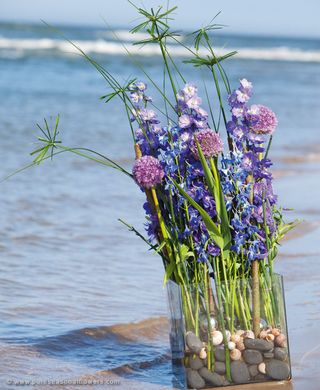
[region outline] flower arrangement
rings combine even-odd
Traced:
[[[194,47],[186,46],[168,24],[176,7],[165,10],[161,7],[149,11],[135,6],[144,20],[130,31],[134,34],[143,30],[150,38],[136,43],[158,45],[162,55],[165,73],[163,88],[156,84],[144,69],[145,78],[159,94],[162,105],[157,105],[147,93],[147,83],[133,79],[122,85],[113,75],[71,42],[101,74],[111,89],[110,93],[103,97],[107,102],[114,98],[120,98],[129,121],[135,154],[135,161],[131,172],[110,159],[90,149],[67,147],[57,140],[59,117],[52,132],[46,121],[39,140],[43,144],[32,153],[36,156],[33,165],[62,152],[72,152],[118,170],[134,180],[147,197],[143,206],[146,217],[147,238],[132,226],[121,221],[162,258],[165,273],[164,282],[178,286],[181,301],[183,337],[184,342],[183,363],[187,368],[187,379],[189,387],[198,388],[272,379],[288,379],[290,375],[283,304],[281,300],[281,286],[273,269],[279,242],[296,223],[285,223],[273,189],[272,162],[268,157],[273,135],[278,123],[275,113],[269,108],[262,105],[250,104],[253,89],[251,82],[243,78],[233,92],[222,63],[236,52],[217,56],[212,41],[212,31],[222,27],[213,23],[193,33]],[[215,98],[210,98],[207,87],[204,88],[205,104],[196,85],[185,80],[170,51],[167,41],[182,45],[191,57],[185,62],[208,71],[215,87]],[[225,94],[228,98],[228,109],[224,103]],[[220,130],[223,126],[226,131],[224,138]]]

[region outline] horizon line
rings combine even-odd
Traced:
[[[233,36],[237,35],[241,36],[246,37],[252,36],[260,38],[276,38],[291,39],[314,40],[319,39],[320,35],[302,35],[279,33],[262,32],[238,31],[240,30],[226,31],[229,26],[225,26],[225,29],[217,31],[220,35]],[[53,26],[75,28],[79,27],[91,29],[103,28],[103,27],[107,30],[111,31],[114,29],[120,29],[129,32],[128,25],[115,25],[111,27],[111,29],[106,26],[105,23],[97,24],[81,22],[62,21],[62,22],[49,23],[53,25]],[[39,21],[18,20],[2,19],[0,18],[0,24],[13,24],[25,26],[29,25],[40,27],[42,26],[45,27],[40,18]],[[180,32],[188,34],[192,29],[189,30],[181,29]]]

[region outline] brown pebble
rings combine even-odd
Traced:
[[[244,339],[245,338],[254,339],[255,337],[253,331],[249,330],[247,331],[243,334]]]
[[[286,345],[286,338],[284,334],[281,334],[275,338],[275,345],[281,347],[285,347]]]
[[[273,328],[271,332],[275,337],[279,336],[280,334],[280,333],[279,329],[275,328]]]
[[[241,341],[241,336],[236,334],[235,334],[231,336],[230,340],[235,343],[237,343]]]
[[[262,339],[266,339],[266,338],[268,334],[269,333],[265,330],[262,330],[259,335],[259,338]]]
[[[245,346],[243,342],[244,341],[239,341],[241,342],[236,343],[236,348],[240,351],[241,351],[245,350]]]
[[[272,333],[270,333],[266,335],[265,339],[268,341],[274,341],[275,337]]]

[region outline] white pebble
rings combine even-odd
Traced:
[[[221,332],[219,331],[216,331],[212,332],[212,341],[214,346],[217,346],[221,344],[223,340],[223,336]]]
[[[199,354],[200,359],[206,359],[207,355],[207,353],[205,349],[204,347],[203,350],[202,348]]]
[[[266,372],[266,366],[264,362],[263,362],[259,364],[258,369],[260,373],[265,374]]]

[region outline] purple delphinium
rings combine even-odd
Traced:
[[[147,109],[146,87],[144,83],[139,89],[136,85],[130,93],[134,107],[133,118],[139,125],[136,135],[136,142],[140,145],[144,158],[151,159],[152,165],[139,169],[139,160],[135,163],[134,174],[135,179],[142,188],[149,188],[160,183],[163,196],[172,201],[172,209],[167,210],[167,205],[159,199],[159,203],[168,231],[177,236],[181,242],[189,246],[191,241],[198,261],[205,262],[212,256],[220,256],[220,250],[212,240],[199,212],[185,201],[170,179],[175,179],[184,189],[209,215],[216,224],[221,223],[217,215],[215,199],[208,189],[199,157],[195,139],[197,139],[205,158],[217,157],[224,149],[220,136],[208,126],[208,113],[201,107],[201,99],[198,95],[197,87],[193,84],[188,84],[178,92],[176,111],[178,117],[177,126],[161,126],[155,111]],[[274,208],[277,200],[272,188],[271,161],[263,156],[267,134],[274,130],[277,121],[272,114],[261,106],[247,106],[252,94],[252,84],[243,78],[238,89],[229,96],[231,119],[226,127],[235,149],[222,158],[219,167],[221,185],[227,209],[230,216],[230,225],[232,237],[231,250],[238,254],[244,254],[249,262],[256,259],[264,259],[268,255],[267,242],[275,232],[277,227],[274,216]],[[158,227],[158,221],[148,205],[146,212],[148,221],[146,226],[150,239],[155,238]],[[170,213],[174,213],[174,220],[184,221],[181,226],[174,224]],[[258,130],[263,124],[264,132]]]
[[[266,135],[272,134],[278,123],[275,115],[269,108],[259,105],[247,106],[252,93],[252,84],[244,78],[240,83],[240,87],[229,96],[229,103],[232,116],[227,125],[227,130],[234,144],[234,150],[227,159],[223,162],[224,168],[221,172],[222,184],[227,201],[227,207],[233,207],[233,217],[231,221],[233,241],[232,249],[239,253],[243,252],[247,257],[249,261],[266,258],[268,254],[267,247],[267,239],[271,239],[276,229],[276,223],[272,212],[277,200],[272,188],[272,175],[269,169],[272,164],[270,160],[262,156],[265,150]],[[230,182],[234,183],[233,187]],[[265,224],[268,229],[264,228]]]
[[[146,155],[135,161],[132,171],[135,180],[140,187],[147,189],[154,187],[158,184],[160,184],[164,176],[164,172],[160,163],[157,159],[151,156]]]

